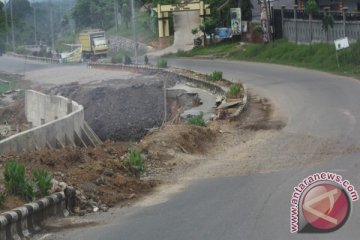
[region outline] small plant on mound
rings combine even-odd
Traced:
[[[167,68],[167,61],[163,59],[159,59],[161,60],[158,60],[157,65],[159,68]]]
[[[239,97],[240,97],[241,87],[241,85],[239,84],[232,84],[230,87],[230,88],[228,92],[228,96],[232,98]]]
[[[188,120],[188,122],[189,124],[197,126],[202,127],[206,126],[205,121],[203,118],[203,113],[198,114],[200,115],[191,116]]]
[[[22,165],[17,163],[14,159],[10,161],[6,162],[4,168],[4,175],[5,187],[7,191],[11,194],[22,196],[25,200],[29,200],[29,201],[33,200],[34,196],[33,186],[31,182],[25,177],[25,167]]]
[[[48,195],[50,189],[52,185],[51,183],[52,177],[47,171],[43,169],[41,170],[35,169],[33,172],[33,180],[37,188],[36,196],[41,197]]]
[[[206,75],[206,80],[211,81],[218,81],[222,79],[223,77],[223,72],[221,71],[215,71],[211,74]]]
[[[123,58],[124,58],[123,54],[119,53],[115,53],[111,58],[111,63],[115,64],[117,63],[121,63],[123,62]]]
[[[132,64],[132,62],[131,58],[127,55],[125,55],[124,60],[124,64],[128,64],[126,65]]]
[[[136,150],[130,150],[128,153],[128,158],[125,162],[126,167],[127,167],[131,170],[129,171],[133,171],[137,174],[141,173],[140,174],[144,172],[144,163],[140,153]]]
[[[0,208],[3,208],[5,204],[6,200],[6,194],[2,192],[0,192]]]

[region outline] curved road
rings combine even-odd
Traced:
[[[302,179],[318,171],[330,171],[342,174],[360,191],[359,159],[360,131],[360,85],[357,80],[314,71],[276,65],[210,60],[171,59],[168,64],[204,72],[223,71],[225,78],[244,82],[248,87],[265,95],[274,101],[280,113],[287,117],[287,124],[279,135],[275,135],[266,145],[274,154],[268,159],[285,159],[290,163],[302,161],[311,150],[312,159],[316,159],[318,151],[311,148],[316,142],[337,144],[355,150],[343,152],[339,154],[330,150],[326,154],[326,160],[319,165],[309,165],[298,168],[265,173],[252,174],[245,176],[222,177],[192,181],[186,189],[170,198],[168,202],[148,207],[134,207],[120,210],[120,215],[113,216],[111,224],[79,229],[64,233],[60,239],[88,239],[175,240],[194,239],[198,240],[227,239],[255,240],[320,239],[358,239],[360,235],[360,202],[354,202],[351,215],[347,223],[338,231],[328,234],[289,234],[289,216],[290,200],[293,189]],[[286,148],[296,138],[303,146],[310,146],[294,154],[286,152]],[[262,152],[262,144],[257,151]]]

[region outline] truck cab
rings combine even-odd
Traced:
[[[81,32],[79,37],[80,43],[82,47],[83,56],[84,58],[97,57],[105,57],[107,56],[108,48],[108,42],[105,36],[105,32],[100,30],[91,30],[87,31]]]

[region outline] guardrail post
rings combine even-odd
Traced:
[[[2,239],[6,240],[6,231],[7,233],[6,228],[8,227],[8,223],[7,219],[4,215],[0,215],[0,239]]]
[[[9,211],[2,214],[3,215],[4,215],[7,220],[8,223],[6,227],[6,239],[13,240],[21,240],[21,239],[17,231],[17,226],[18,216],[16,212],[12,211]]]
[[[29,238],[31,235],[28,229],[27,219],[28,215],[28,211],[26,207],[20,207],[13,210],[14,211],[18,214],[18,220],[16,224],[17,230],[18,233],[21,238]]]
[[[30,203],[23,205],[27,208],[29,215],[27,218],[27,223],[28,229],[31,235],[39,231],[40,229],[36,218],[36,214],[39,210],[39,205],[35,203]]]

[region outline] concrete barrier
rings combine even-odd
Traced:
[[[0,152],[20,152],[36,150],[44,147],[53,148],[62,148],[68,145],[86,147],[91,146],[93,147],[101,142],[96,136],[96,134],[90,131],[85,123],[83,106],[66,98],[59,96],[52,96],[31,90],[27,90],[25,94],[25,111],[27,119],[35,127],[23,132],[22,132],[0,141]]]
[[[25,205],[6,212],[0,214],[0,240],[12,240],[29,239],[30,237],[41,229],[41,223],[45,220],[50,217],[59,216],[63,216],[67,211],[65,204],[65,194],[62,192],[56,193],[46,197],[38,200],[38,201],[26,204]]]

